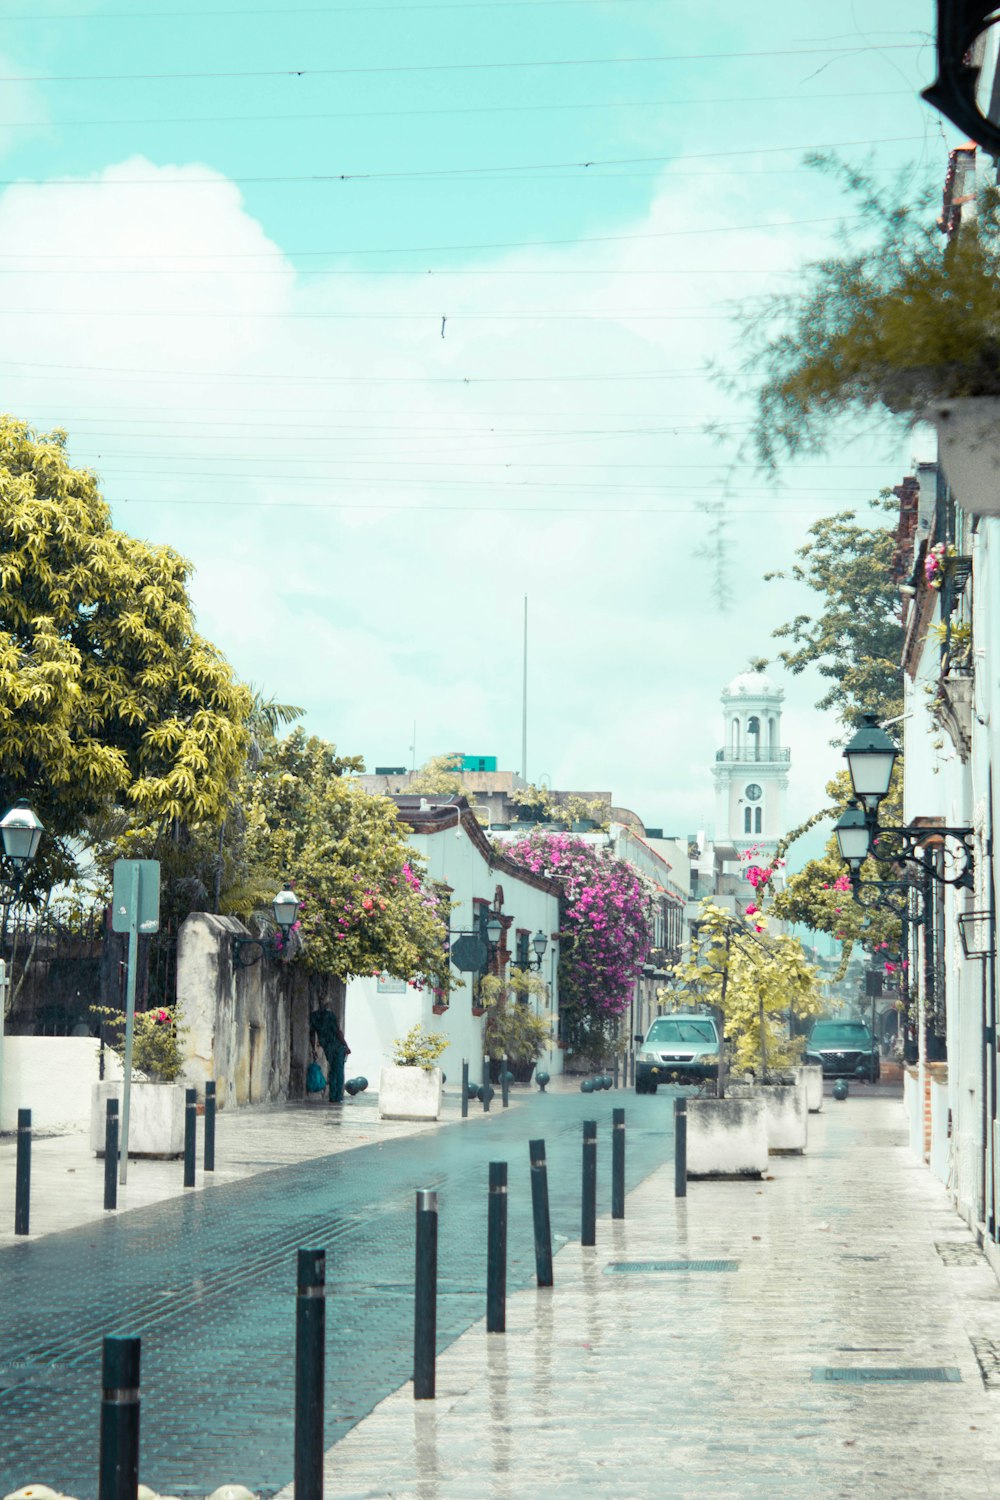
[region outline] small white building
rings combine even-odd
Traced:
[[[735,845],[740,852],[753,848],[770,857],[786,832],[784,798],[788,783],[791,751],[781,744],[781,716],[784,691],[763,672],[750,670],[737,674],[722,692],[724,727],[723,746],[717,751],[712,773],[716,784],[716,841]]]
[[[453,952],[460,935],[481,933],[486,913],[498,915],[503,933],[485,972],[502,973],[512,964],[537,962],[531,939],[540,931],[548,938],[539,972],[547,991],[534,1002],[539,1015],[549,1022],[553,1041],[537,1066],[554,1075],[563,1072],[563,1053],[558,1044],[558,989],[559,883],[516,867],[486,836],[464,797],[440,799],[401,795],[394,798],[400,819],[410,828],[410,842],[425,861],[427,878],[448,889],[453,906],[449,944]],[[364,1075],[376,1089],[381,1066],[392,1062],[393,1042],[416,1025],[448,1035],[450,1045],[440,1061],[450,1088],[460,1086],[463,1059],[469,1062],[472,1081],[482,1083],[484,1013],[479,1001],[479,974],[461,971],[452,964],[452,976],[465,987],[453,987],[448,1005],[442,1005],[431,989],[386,976],[353,978],[347,985],[343,1030],[351,1050],[346,1076]]]

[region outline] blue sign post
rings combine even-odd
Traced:
[[[155,933],[159,928],[160,865],[158,861],[144,860],[118,860],[113,867],[112,931],[129,934],[127,973],[123,1100],[120,1143],[120,1182],[124,1185],[127,1179],[130,1103],[138,940],[139,934]]]

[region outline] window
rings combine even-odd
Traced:
[[[523,970],[527,969],[529,962],[529,933],[527,929],[518,929],[516,935],[515,962],[516,966]]]
[[[740,729],[738,719],[734,718],[731,725],[731,744],[733,752],[737,752],[739,748],[739,739]]]
[[[749,746],[755,758],[759,758],[760,750],[760,719],[756,716],[751,716],[748,721],[747,726],[747,731]]]
[[[762,833],[762,808],[758,805],[754,810],[754,832],[758,833]]]
[[[746,807],[744,811],[744,832],[750,834],[752,831],[751,821],[752,817],[752,810],[750,807]]]

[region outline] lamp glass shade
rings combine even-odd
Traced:
[[[851,869],[858,871],[870,852],[870,831],[864,814],[860,809],[852,808],[844,812],[835,827],[835,831],[841,856]]]
[[[498,945],[503,933],[503,924],[498,916],[492,915],[488,920],[486,924],[486,930],[489,942],[494,946]]]
[[[275,921],[281,931],[287,933],[295,922],[298,909],[301,903],[295,892],[286,887],[274,897],[272,905]]]
[[[43,825],[26,800],[21,799],[11,807],[0,822],[0,836],[6,858],[14,864],[20,866],[33,860],[37,852],[43,831]]]
[[[844,751],[855,794],[868,808],[875,808],[888,793],[894,765],[899,753],[897,745],[878,725],[876,715],[866,713],[864,724],[851,739]]]
[[[535,934],[532,939],[532,946],[536,955],[539,959],[543,956],[547,949],[548,943],[548,937],[543,931],[539,930]]]

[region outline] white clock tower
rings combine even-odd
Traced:
[[[716,784],[716,841],[735,844],[741,851],[754,847],[765,857],[772,855],[785,832],[784,795],[788,785],[790,751],[781,745],[781,706],[785,692],[761,671],[749,670],[736,675],[723,691],[724,743],[717,752],[713,773]]]

